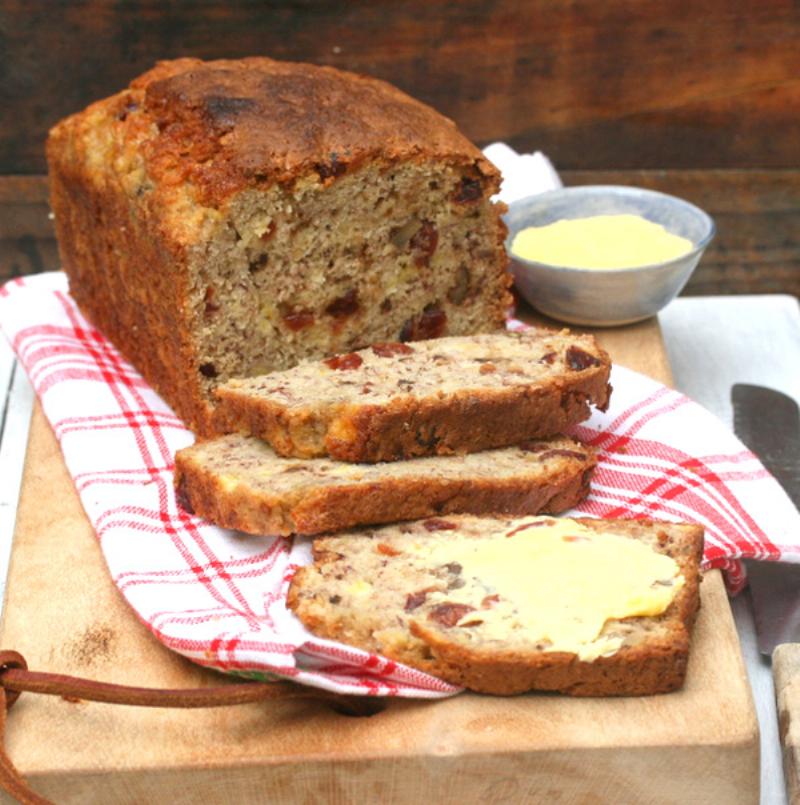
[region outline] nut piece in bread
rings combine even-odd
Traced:
[[[312,633],[377,653],[476,691],[495,694],[514,694],[532,690],[558,691],[577,696],[643,695],[673,691],[683,684],[689,652],[690,633],[699,604],[699,568],[704,534],[701,526],[640,520],[581,520],[453,515],[446,517],[358,531],[315,540],[314,564],[298,569],[288,594],[288,605]],[[508,560],[519,547],[522,559],[537,541],[551,552],[541,554],[542,568],[551,574],[547,601],[532,612],[525,610],[525,584],[536,585],[536,567],[515,562],[497,563],[491,551]],[[618,550],[620,540],[625,549],[619,555],[606,553],[616,565],[602,569],[604,562],[591,564],[603,551]],[[553,554],[552,545],[562,539],[561,551]],[[619,568],[626,568],[634,574],[627,577]]]
[[[245,432],[267,440],[282,455],[302,457],[329,455],[342,461],[377,462],[427,455],[472,452],[552,436],[590,416],[590,403],[604,409],[609,399],[610,359],[591,336],[531,329],[521,332],[441,338],[409,344],[395,343],[374,344],[371,348],[255,378],[232,380],[216,389],[220,402],[217,422],[220,430]]]
[[[557,513],[575,506],[588,494],[590,479],[596,463],[593,450],[565,436],[463,456],[438,456],[381,464],[354,464],[327,459],[298,459],[278,457],[267,444],[256,438],[234,434],[195,444],[176,453],[175,485],[183,507],[221,526],[256,534],[315,534],[362,525],[414,519],[458,512],[486,513],[499,511],[520,514]]]
[[[490,201],[499,188],[500,174],[447,118],[384,82],[330,68],[256,58],[204,62],[188,58],[160,63],[120,92],[55,125],[47,143],[51,200],[62,262],[79,308],[104,332],[193,430],[210,433],[214,386],[226,380],[287,368],[301,361],[353,350],[377,342],[489,331],[501,328],[510,299],[501,206]]]

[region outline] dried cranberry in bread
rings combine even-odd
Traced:
[[[258,534],[313,534],[361,525],[413,519],[454,512],[512,512],[520,514],[558,513],[574,506],[588,494],[590,478],[596,462],[593,450],[565,437],[463,456],[438,456],[381,464],[354,464],[327,459],[299,459],[278,457],[263,440],[233,434],[197,444],[177,452],[175,484],[183,507],[221,526]]]
[[[490,201],[499,188],[500,174],[448,119],[382,81],[325,67],[253,58],[204,62],[187,58],[162,62],[118,93],[58,123],[47,143],[51,196],[62,263],[77,303],[194,430],[209,432],[213,387],[229,378],[256,375],[379,342],[501,329],[510,300],[501,206]]]
[[[516,444],[529,439],[551,436],[590,416],[590,403],[602,408],[608,404],[610,359],[591,336],[541,330],[444,338],[408,344],[388,343],[256,378],[233,380],[219,387],[218,427],[222,430],[247,432],[265,439],[282,455],[304,457],[328,455],[344,461],[377,462],[424,455],[462,453]]]
[[[699,603],[699,564],[702,554],[703,530],[700,526],[639,520],[578,520],[505,516],[485,517],[456,515],[357,531],[315,540],[313,564],[299,569],[291,583],[287,604],[312,633],[392,658],[478,692],[512,694],[533,690],[558,691],[576,696],[653,694],[678,689],[684,681],[692,626]],[[538,592],[549,597],[543,604],[527,610]],[[530,554],[540,557],[537,564],[523,561]],[[623,618],[603,613],[627,613]]]

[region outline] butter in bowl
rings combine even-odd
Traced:
[[[684,200],[651,190],[620,186],[580,186],[555,190],[521,199],[511,204],[505,219],[510,232],[506,243],[511,259],[515,284],[521,295],[537,310],[559,321],[587,326],[618,326],[653,317],[683,289],[716,231],[713,220],[704,211]]]

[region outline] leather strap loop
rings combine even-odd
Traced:
[[[13,700],[6,692],[5,688],[0,687],[0,786],[11,796],[23,805],[54,805],[51,801],[41,797],[33,791],[11,761],[5,751],[5,731],[7,716],[7,710],[19,695],[17,692]]]
[[[8,669],[20,669],[26,671],[28,667],[26,661],[22,655],[15,651],[11,650],[0,651],[0,679]],[[5,691],[5,702],[4,711],[11,708],[20,695],[21,691]]]
[[[371,715],[381,708],[380,703],[365,697],[347,696],[290,682],[237,682],[213,687],[192,689],[155,689],[112,684],[65,675],[33,671],[29,670],[24,657],[16,651],[4,650],[0,652],[0,785],[5,791],[24,805],[54,805],[49,801],[39,796],[31,789],[5,752],[5,733],[6,713],[23,691],[100,702],[136,706],[194,708],[217,707],[280,699],[306,699],[323,701],[338,713],[345,715]]]

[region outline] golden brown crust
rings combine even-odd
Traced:
[[[533,690],[558,692],[574,696],[635,696],[667,693],[678,689],[683,685],[689,653],[688,633],[679,629],[670,640],[651,641],[645,646],[624,647],[611,657],[601,657],[591,662],[579,661],[574,654],[558,653],[542,653],[535,658],[512,655],[494,657],[478,656],[442,639],[417,622],[412,622],[411,631],[428,645],[436,658],[429,666],[428,672],[449,682],[479,692],[497,695],[514,695]]]
[[[470,166],[490,196],[499,189],[500,173],[448,118],[383,81],[330,67],[253,57],[236,60],[203,61],[191,57],[162,62],[130,83],[130,87],[58,123],[50,133],[50,153],[61,151],[67,138],[74,156],[85,157],[87,129],[99,123],[114,129],[111,133],[124,153],[129,147],[140,149],[147,175],[164,202],[185,182],[197,193],[196,200],[206,206],[219,207],[233,194],[247,187],[265,187],[275,183],[294,183],[299,177],[312,172],[330,181],[368,161],[389,165],[406,160],[445,160],[459,166]]]
[[[204,428],[210,420],[211,406],[202,396],[197,378],[195,353],[190,340],[185,298],[187,293],[186,257],[185,248],[166,235],[151,214],[131,215],[130,205],[123,192],[112,185],[100,186],[71,157],[72,145],[64,143],[65,132],[59,129],[48,142],[50,202],[55,215],[62,267],[69,277],[71,295],[93,324],[100,329],[192,428]]]
[[[447,478],[438,459],[428,459],[415,475],[396,477],[396,465],[388,465],[366,478],[346,483],[326,482],[327,468],[313,484],[296,472],[290,475],[300,481],[296,487],[283,491],[248,482],[245,473],[232,488],[228,480],[238,471],[234,460],[224,459],[224,471],[204,459],[202,452],[214,449],[215,441],[204,442],[201,451],[192,447],[179,451],[176,457],[175,482],[178,498],[184,508],[218,525],[254,534],[311,535],[364,525],[386,523],[460,512],[474,513],[505,512],[515,514],[559,513],[576,505],[587,495],[596,460],[594,450],[564,438],[536,444],[541,463],[521,462],[512,476],[494,477],[494,455],[487,454],[479,475]],[[311,459],[304,467],[310,474],[315,471],[315,462]],[[516,450],[505,451],[510,457]]]
[[[349,566],[353,562],[344,543],[335,537],[314,541],[314,564],[298,570],[289,592],[287,604],[312,632],[371,650],[475,691],[507,696],[533,690],[556,691],[576,696],[648,695],[676,690],[683,685],[688,660],[691,630],[699,607],[700,562],[703,550],[703,527],[646,520],[604,520],[581,519],[577,522],[593,530],[613,529],[613,533],[646,540],[653,549],[671,556],[678,564],[685,581],[666,611],[657,617],[624,619],[612,622],[641,630],[634,640],[625,642],[615,653],[589,662],[579,660],[575,654],[528,649],[518,650],[468,646],[447,637],[447,630],[413,616],[415,610],[382,601],[381,618],[386,624],[403,623],[389,635],[383,635],[373,623],[361,629],[354,620],[331,605],[326,572],[338,575],[343,563]],[[363,535],[358,542],[386,543],[390,563],[393,550],[399,555],[401,543],[392,540],[387,529]],[[465,522],[467,518],[450,517],[454,523]],[[394,632],[405,629],[406,639]],[[345,584],[352,580],[345,570]]]
[[[486,179],[496,188],[499,174],[476,147],[460,134],[451,121],[385,82],[332,68],[254,57],[235,61],[184,59],[163,63],[131,84],[134,92],[143,91],[144,109],[162,132],[148,155],[156,182],[173,175],[175,168],[198,189],[202,202],[216,206],[233,192],[247,186],[294,182],[298,176],[315,171],[331,179],[368,161],[391,163],[407,160],[444,159],[474,168],[476,179]]]

